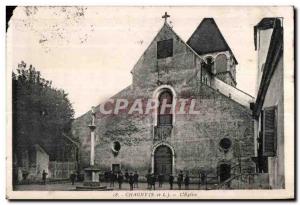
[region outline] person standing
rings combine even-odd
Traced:
[[[201,171],[199,169],[198,176],[198,189],[200,189],[201,185]]]
[[[152,190],[152,186],[154,191],[155,189],[156,177],[154,173],[152,174],[151,175],[151,188]]]
[[[138,188],[138,180],[139,176],[136,170],[135,173],[133,177],[134,179],[134,187],[137,188]]]
[[[171,173],[169,177],[170,190],[174,189],[173,188],[174,177]]]
[[[70,175],[71,182],[73,186],[75,183],[76,176],[75,172],[71,172],[73,173]]]
[[[126,182],[128,182],[129,176],[128,170],[126,170],[125,173],[125,178]]]
[[[110,171],[110,187],[114,187],[114,184],[116,177],[115,173],[112,171]]]
[[[179,190],[181,190],[181,186],[183,181],[183,174],[181,170],[179,174],[178,173],[177,181]]]
[[[43,184],[45,185],[46,184],[46,180],[48,173],[45,172],[45,170],[43,170],[42,175]]]
[[[189,188],[190,179],[187,172],[184,180],[185,188],[187,191]]]
[[[207,173],[203,172],[201,174],[201,184],[206,186],[204,187],[207,188],[207,185],[206,181],[207,183],[206,178],[206,174]]]
[[[129,175],[129,180],[130,190],[133,190],[134,178],[133,174],[131,172]]]
[[[151,175],[149,171],[146,175],[146,179],[148,187],[148,189],[151,189]]]
[[[159,187],[162,187],[164,179],[164,175],[160,173],[158,176]]]
[[[117,179],[119,186],[120,191],[122,188],[123,179],[124,179],[122,172],[120,171],[117,176]]]

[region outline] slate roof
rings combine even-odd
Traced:
[[[264,18],[255,26],[256,28],[265,29],[271,28],[273,27],[276,20],[280,20],[276,18]]]
[[[195,51],[200,55],[217,52],[225,51],[229,51],[232,55],[236,64],[238,64],[237,60],[236,59],[226,41],[220,31],[216,23],[213,18],[204,18],[192,35],[187,42],[188,45]]]

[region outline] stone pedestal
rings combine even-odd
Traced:
[[[108,190],[106,186],[102,186],[101,187],[99,178],[100,170],[97,168],[93,167],[89,167],[89,168],[84,169],[85,174],[84,175],[84,179],[83,186],[78,186],[77,185],[76,190],[96,190],[100,191],[103,190]]]
[[[85,171],[84,180],[84,186],[100,186],[100,182],[99,178],[100,170],[96,168],[92,167],[90,167],[83,170]]]

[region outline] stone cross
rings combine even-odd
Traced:
[[[165,14],[161,17],[165,19],[165,24],[167,22],[167,18],[169,18],[171,16],[167,14],[167,12],[165,12]]]
[[[88,127],[90,128],[91,134],[91,146],[90,161],[90,166],[94,166],[94,160],[95,152],[94,154],[95,140],[95,127],[96,129],[95,120],[95,112],[94,107],[92,107],[91,112],[92,117],[92,121],[90,125]]]

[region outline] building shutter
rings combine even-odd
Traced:
[[[275,156],[276,154],[276,130],[276,107],[270,107],[264,109],[263,120],[263,156]]]

